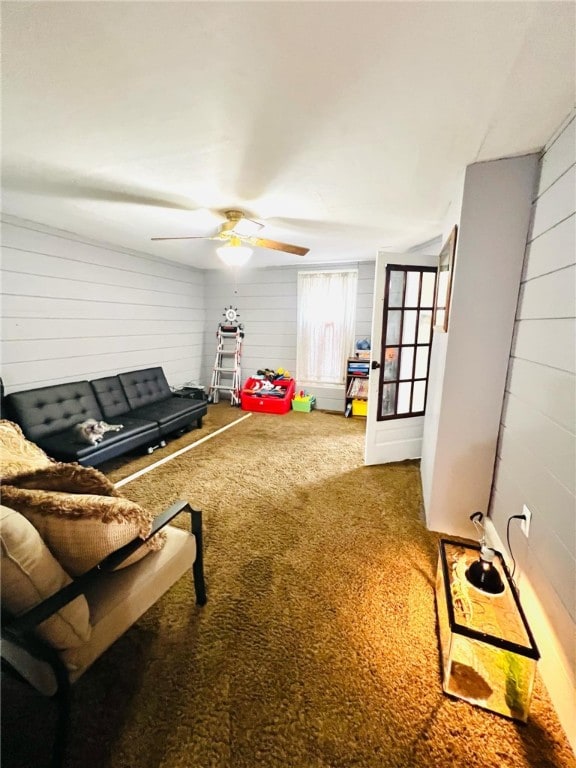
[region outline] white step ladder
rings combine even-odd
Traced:
[[[243,326],[235,321],[238,316],[236,311],[231,308],[225,314],[226,318],[233,316],[233,322],[219,324],[217,332],[217,349],[210,387],[208,394],[208,402],[218,403],[220,392],[229,392],[232,406],[240,405],[241,377],[240,359],[242,343],[244,336]]]

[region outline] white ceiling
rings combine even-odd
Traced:
[[[261,236],[311,248],[305,259],[259,248],[251,264],[258,266],[370,259],[379,248],[400,252],[438,236],[458,178],[469,163],[540,149],[575,105],[575,3],[569,2],[2,2],[3,211],[123,247],[204,268],[220,266],[212,240],[151,243],[150,236],[211,235],[220,220],[213,211],[239,207],[265,223]]]

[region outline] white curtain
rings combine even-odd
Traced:
[[[297,380],[299,384],[321,384],[336,385],[345,383],[346,359],[353,351],[355,322],[357,283],[357,270],[343,270],[322,272],[299,272],[298,278],[297,347]]]

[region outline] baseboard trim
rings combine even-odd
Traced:
[[[251,417],[253,413],[248,413],[227,425],[183,448],[169,455],[125,478],[117,482],[113,487],[118,488],[131,482],[141,476],[170,461],[191,450],[199,445],[229,429],[247,418]]]

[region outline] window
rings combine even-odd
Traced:
[[[352,353],[354,340],[357,282],[357,270],[342,270],[318,272],[298,272],[297,350],[297,381],[301,384],[343,385],[345,381],[346,358]]]
[[[430,267],[413,267],[388,265],[386,269],[381,365],[379,383],[379,403],[378,420],[423,415],[425,408],[432,337],[432,319],[437,269]]]

